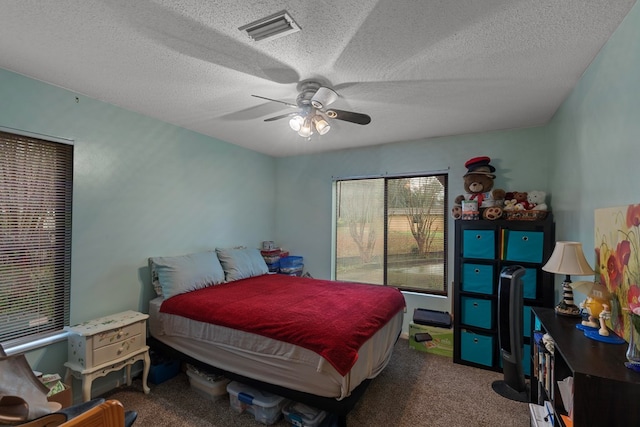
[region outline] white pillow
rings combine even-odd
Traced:
[[[264,259],[258,249],[244,248],[217,248],[216,253],[224,271],[227,282],[261,275],[268,273],[268,267]]]
[[[152,273],[152,282],[157,294],[160,290],[159,296],[163,296],[165,299],[178,294],[187,292],[208,286],[223,283],[225,279],[225,274],[214,251],[202,252],[172,257],[154,257],[149,259]],[[157,283],[153,283],[155,275],[157,278]]]

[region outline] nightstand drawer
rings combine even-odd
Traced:
[[[141,348],[146,344],[143,335],[139,334],[138,335],[130,336],[125,339],[119,339],[118,341],[95,350],[93,354],[93,365],[98,366],[104,363],[108,363],[109,361],[117,359],[135,351]]]
[[[81,323],[74,326],[64,327],[68,332],[68,361],[64,364],[67,368],[64,381],[70,381],[72,377],[82,379],[82,397],[85,402],[91,400],[91,387],[94,380],[126,367],[127,385],[131,385],[131,366],[141,360],[144,366],[142,380],[145,394],[149,393],[150,389],[147,385],[147,377],[150,367],[149,348],[146,344],[146,321],[149,315],[129,310],[123,312]]]
[[[64,328],[69,331],[68,342],[68,359],[67,366],[79,372],[92,369],[101,364],[107,363],[120,357],[124,357],[128,353],[123,353],[126,347],[119,351],[120,345],[127,343],[131,352],[136,349],[140,349],[146,345],[146,324],[147,314],[131,311],[127,311],[96,319]],[[135,349],[131,347],[131,342],[135,342]],[[131,341],[135,336],[135,340]]]
[[[93,337],[92,344],[94,350],[97,350],[103,347],[112,345],[124,341],[128,341],[131,337],[144,334],[145,322],[137,322],[132,324],[107,331],[97,334]]]

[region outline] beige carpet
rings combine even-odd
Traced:
[[[461,365],[453,364],[450,358],[409,350],[407,340],[400,339],[396,346],[392,360],[385,370],[374,380],[347,419],[348,427],[430,426],[457,427],[492,426],[524,427],[529,426],[528,405],[503,398],[492,390],[491,383],[502,378],[502,374]],[[231,411],[228,398],[215,401],[208,400],[190,389],[187,375],[182,374],[160,385],[151,385],[151,394],[143,395],[140,379],[136,380],[131,387],[121,387],[104,396],[117,399],[124,404],[125,408],[137,410],[140,416],[133,427],[198,427],[259,426],[250,413],[237,414]],[[291,425],[281,419],[275,426]]]

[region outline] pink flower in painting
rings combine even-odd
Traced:
[[[628,265],[631,253],[631,246],[629,240],[624,240],[619,242],[616,249],[616,256],[620,261],[623,266],[627,266]]]
[[[627,300],[629,308],[631,311],[637,314],[640,314],[640,288],[635,284],[630,286],[627,296]]]
[[[618,244],[615,252],[611,251],[606,261],[606,270],[608,277],[608,283],[612,291],[619,287],[622,282],[624,268],[628,263],[630,255],[630,245],[629,241],[625,240]]]
[[[634,226],[637,227],[640,225],[640,204],[636,205],[629,205],[627,211],[626,219],[627,227],[630,228]]]

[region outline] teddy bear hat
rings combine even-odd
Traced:
[[[465,162],[465,166],[468,170],[465,176],[472,174],[478,174],[487,175],[493,179],[496,177],[493,173],[496,169],[490,163],[491,159],[486,156],[482,156],[478,157],[475,157]]]

